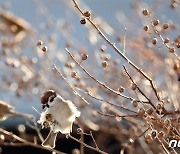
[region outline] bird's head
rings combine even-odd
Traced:
[[[44,92],[41,97],[41,103],[43,110],[46,106],[47,107],[49,108],[49,104],[54,101],[54,98],[56,98],[57,94],[54,90],[48,90]]]

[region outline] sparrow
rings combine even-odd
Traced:
[[[33,117],[31,114],[19,113],[14,111],[13,106],[12,106],[5,102],[1,100],[0,101],[0,121],[6,120],[8,117],[12,116],[16,116],[25,118],[29,119]]]
[[[63,99],[60,95],[53,90],[48,90],[42,94],[41,99],[41,104],[43,109],[47,108],[46,109],[45,111],[41,113],[40,120],[38,120],[38,124],[39,122],[42,126],[43,127],[50,127],[50,131],[49,134],[45,140],[42,144],[42,146],[50,148],[54,148],[57,135],[60,131],[63,134],[70,134],[71,131],[72,133],[72,125],[76,118],[80,116],[80,111],[78,111],[76,106],[71,102],[73,101]]]

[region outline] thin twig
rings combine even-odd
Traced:
[[[126,46],[126,36],[127,28],[125,28],[124,37],[123,50],[123,54],[125,54]]]
[[[159,138],[157,138],[163,149],[167,154],[171,154],[170,153],[163,143]]]
[[[149,126],[148,128],[135,138],[134,141],[143,136],[150,128]]]
[[[100,149],[99,148],[95,140],[91,131],[90,130],[90,135],[95,145],[96,149]]]
[[[27,125],[36,131],[40,140],[42,141],[40,142],[44,142],[44,139],[41,133],[39,127],[38,129],[37,123],[34,117],[33,122],[34,125],[33,125],[28,122],[27,121]]]
[[[79,143],[84,145],[86,147],[93,150],[103,154],[107,154],[107,153],[99,149],[100,148],[95,148],[86,144],[87,143],[82,142],[76,138],[70,135],[68,137],[76,141],[76,142],[80,142]]]
[[[138,113],[134,111],[120,105],[116,104],[110,102],[97,97],[92,95],[90,92],[87,92],[81,89],[77,88],[75,88],[81,91],[91,97],[99,101],[104,102],[112,106],[114,106],[125,110],[128,111],[132,112],[137,114]]]
[[[83,154],[84,154],[84,145],[82,144],[80,144],[80,153]],[[81,139],[80,139],[83,144],[84,142],[84,133],[80,133]]]
[[[137,86],[138,91],[146,98],[151,106],[156,110],[156,108],[149,98],[145,95],[143,91]],[[137,85],[133,79],[128,72],[125,66],[123,64],[123,67],[127,75],[131,81],[133,83]]]

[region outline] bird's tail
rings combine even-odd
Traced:
[[[49,148],[54,148],[55,147],[55,143],[56,139],[58,133],[57,132],[55,133],[52,131],[50,131],[47,137],[42,144],[42,146]]]

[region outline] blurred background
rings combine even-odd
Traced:
[[[81,127],[85,131],[94,131],[95,137],[100,148],[109,153],[120,153],[123,146],[129,140],[130,136],[142,132],[146,129],[145,124],[142,123],[142,128],[137,128],[128,120],[124,120],[119,118],[104,117],[96,113],[87,105],[82,102],[72,91],[56,71],[53,66],[44,55],[41,49],[36,46],[37,40],[42,40],[44,45],[48,48],[48,55],[71,84],[76,87],[77,91],[99,110],[109,113],[133,114],[126,110],[119,109],[112,110],[106,105],[99,103],[98,100],[88,96],[86,92],[90,90],[94,96],[123,106],[136,112],[139,108],[134,109],[129,100],[116,96],[100,86],[86,75],[73,61],[65,50],[66,47],[79,61],[82,54],[87,54],[89,58],[81,63],[94,77],[103,82],[113,89],[117,90],[121,86],[125,88],[123,94],[136,99],[144,100],[143,96],[133,92],[130,86],[131,82],[125,75],[123,71],[122,65],[126,65],[128,70],[135,80],[152,101],[157,105],[158,103],[147,80],[143,79],[124,59],[114,52],[112,48],[101,38],[93,27],[88,22],[84,25],[80,24],[81,16],[71,0],[31,0],[27,1],[21,0],[0,0],[0,79],[1,83],[0,94],[0,99],[14,106],[16,112],[29,113],[35,116],[37,121],[42,111],[40,103],[41,94],[48,89],[54,89],[66,99],[72,100],[78,107],[82,114],[73,127],[74,136],[79,137],[76,133],[76,128]],[[177,65],[179,70],[179,62],[173,54],[169,53],[167,48],[163,44],[162,40],[154,33],[152,27],[148,33],[144,31],[143,27],[147,25],[151,26],[150,20],[142,15],[142,10],[145,8],[151,10],[152,18],[160,21],[159,28],[164,38],[169,38],[170,44],[175,47],[177,55],[180,55],[180,51],[175,42],[180,44],[180,10],[179,1],[175,6],[174,1],[168,0],[129,0],[123,1],[115,0],[111,1],[105,0],[92,1],[84,0],[85,1],[78,0],[78,5],[85,11],[91,11],[91,18],[100,28],[105,35],[123,52],[124,46],[124,38],[126,38],[125,55],[150,76],[155,81],[161,96],[165,102],[172,102],[166,105],[166,109],[173,111],[179,109],[179,96],[178,70],[173,68]],[[37,136],[36,131],[30,127],[33,122],[28,122],[22,118],[12,117],[4,121],[0,121],[0,127],[16,134],[31,141],[33,136]],[[56,149],[71,154],[74,148],[80,149],[78,143],[66,138],[60,134],[58,138]],[[136,153],[156,153],[163,152],[160,146],[157,148],[149,147],[140,141],[135,142]],[[11,148],[2,145],[1,148],[2,153],[17,153],[26,151],[26,147]],[[170,27],[166,32],[160,29],[164,23],[169,23]],[[28,153],[43,153],[48,152],[32,148]],[[92,139],[87,135],[85,142],[93,144]],[[48,130],[45,129],[41,130],[44,137],[48,134]],[[151,41],[155,36],[158,41],[154,46]],[[108,68],[104,68],[101,64],[105,61],[108,65]],[[125,150],[125,153],[133,153],[134,150]],[[77,77],[72,77],[72,72],[77,72]],[[86,153],[91,153],[96,152],[86,149]],[[131,121],[138,122],[132,118]],[[33,106],[37,111],[32,108]]]

